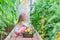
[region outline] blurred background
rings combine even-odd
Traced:
[[[31,23],[34,27],[39,33],[44,40],[53,40],[57,39],[58,40],[57,38],[59,38],[60,36],[58,36],[58,34],[60,31],[60,0],[34,0],[34,2],[33,4],[31,0],[31,4],[32,3],[31,7],[30,11],[31,9],[30,13],[30,17]],[[3,38],[4,39],[10,32],[14,25],[15,24],[17,23],[17,18],[18,20],[17,13],[18,5],[20,4],[20,0],[0,0],[0,39]],[[14,4],[18,3],[17,4],[17,5]],[[17,6],[17,7],[16,8],[16,6]]]

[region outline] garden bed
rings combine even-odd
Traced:
[[[7,35],[2,35],[2,40],[4,40],[8,35],[14,27],[14,25],[13,25],[9,27],[6,27],[5,29],[5,33],[6,31]]]

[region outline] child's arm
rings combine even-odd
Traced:
[[[28,28],[26,27],[22,27],[17,31],[14,33],[18,36]]]

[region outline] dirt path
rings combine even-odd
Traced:
[[[36,32],[33,37],[34,38],[23,38],[23,36],[22,35],[17,37],[15,35],[13,31],[14,29],[10,32],[10,34],[4,39],[7,40],[43,40],[39,34],[34,28],[35,27],[30,27],[33,28]]]

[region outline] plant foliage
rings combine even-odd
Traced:
[[[17,20],[16,11],[14,7],[15,5],[15,1],[17,0],[0,0],[0,34],[6,33],[4,31],[6,26],[7,27],[8,27],[14,24],[16,21]]]
[[[32,4],[31,15],[31,21],[36,30],[40,33],[38,34],[42,34],[41,35],[44,40],[54,40],[56,36],[58,31],[60,31],[60,24],[59,26],[60,22],[60,0],[34,0],[36,1]]]

